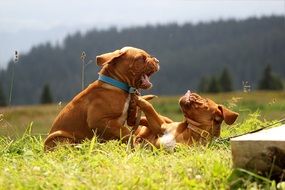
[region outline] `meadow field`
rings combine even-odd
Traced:
[[[0,189],[239,189],[285,189],[285,183],[279,183],[240,169],[232,169],[230,143],[222,138],[245,133],[276,121],[285,117],[285,92],[238,92],[234,93],[212,94],[203,94],[202,96],[210,98],[216,102],[222,104],[235,111],[241,113],[235,125],[229,126],[223,124],[221,138],[204,147],[198,146],[188,147],[180,145],[172,152],[154,149],[152,150],[143,148],[131,149],[129,145],[124,144],[119,141],[112,141],[105,143],[99,143],[96,138],[75,147],[65,146],[53,152],[47,153],[43,152],[43,141],[50,128],[55,117],[64,106],[60,104],[29,106],[18,106],[0,109]],[[158,112],[179,122],[182,118],[178,103],[178,97],[161,97],[151,101]]]

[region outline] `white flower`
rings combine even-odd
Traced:
[[[195,178],[197,180],[201,180],[202,178],[202,176],[200,175],[196,175]]]
[[[34,171],[40,171],[42,169],[38,166],[35,166],[31,169]]]

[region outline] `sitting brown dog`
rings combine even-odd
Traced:
[[[135,144],[139,144],[146,141],[158,148],[163,147],[170,149],[174,148],[176,143],[190,145],[196,142],[204,144],[210,142],[213,137],[219,137],[220,135],[221,125],[222,121],[229,125],[233,124],[237,118],[239,114],[228,109],[221,105],[216,104],[213,100],[203,98],[197,94],[189,91],[179,99],[179,103],[185,119],[181,122],[174,122],[168,118],[158,114],[150,103],[141,97],[138,97],[137,104],[144,113],[145,117],[141,119],[141,126],[136,130],[135,137],[136,135]]]
[[[149,89],[152,85],[149,79],[150,75],[159,70],[159,61],[143,50],[131,47],[125,47],[120,50],[104,54],[96,57],[97,64],[103,67],[99,73],[99,79],[90,85],[76,96],[75,96],[73,100],[66,105],[56,118],[53,124],[48,136],[45,141],[45,150],[51,150],[58,142],[79,143],[86,138],[91,139],[95,133],[101,140],[121,139],[126,142],[130,134],[130,129],[124,125],[127,118],[127,113],[130,101],[130,94],[136,89]]]

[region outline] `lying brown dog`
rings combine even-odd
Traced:
[[[159,61],[143,50],[131,47],[126,47],[119,50],[101,55],[96,57],[97,64],[103,67],[99,73],[100,78],[89,86],[75,97],[72,101],[68,103],[58,115],[53,124],[48,136],[45,141],[45,150],[53,149],[57,142],[78,143],[85,139],[91,139],[95,133],[101,140],[121,139],[126,142],[130,134],[130,129],[124,125],[126,121],[130,98],[130,92],[133,88],[140,89],[149,89],[152,85],[149,79],[150,75],[159,70]]]
[[[197,94],[189,91],[179,99],[179,103],[184,116],[184,121],[180,122],[172,122],[169,118],[159,115],[148,101],[140,97],[137,100],[137,104],[144,113],[146,117],[141,119],[141,125],[137,130],[135,134],[136,136],[135,144],[139,144],[146,141],[152,144],[156,147],[174,148],[176,143],[190,145],[196,142],[204,144],[210,142],[213,137],[219,137],[220,135],[221,125],[222,121],[229,125],[233,124],[238,117],[238,113],[232,111],[221,105],[216,104],[213,100],[203,98]]]

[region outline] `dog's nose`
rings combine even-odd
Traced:
[[[187,91],[185,94],[185,95],[190,96],[191,92],[192,91],[188,90]]]
[[[189,103],[190,103],[191,100],[190,99],[191,92],[192,91],[188,90],[185,95],[186,99],[186,102]]]
[[[158,59],[154,57],[154,61],[157,63],[159,63],[159,60]]]
[[[159,60],[157,58],[153,57],[152,58],[154,61],[153,65],[156,67],[156,71],[159,71],[160,69]]]
[[[157,71],[161,70],[160,69],[160,66],[158,62],[157,64]]]

